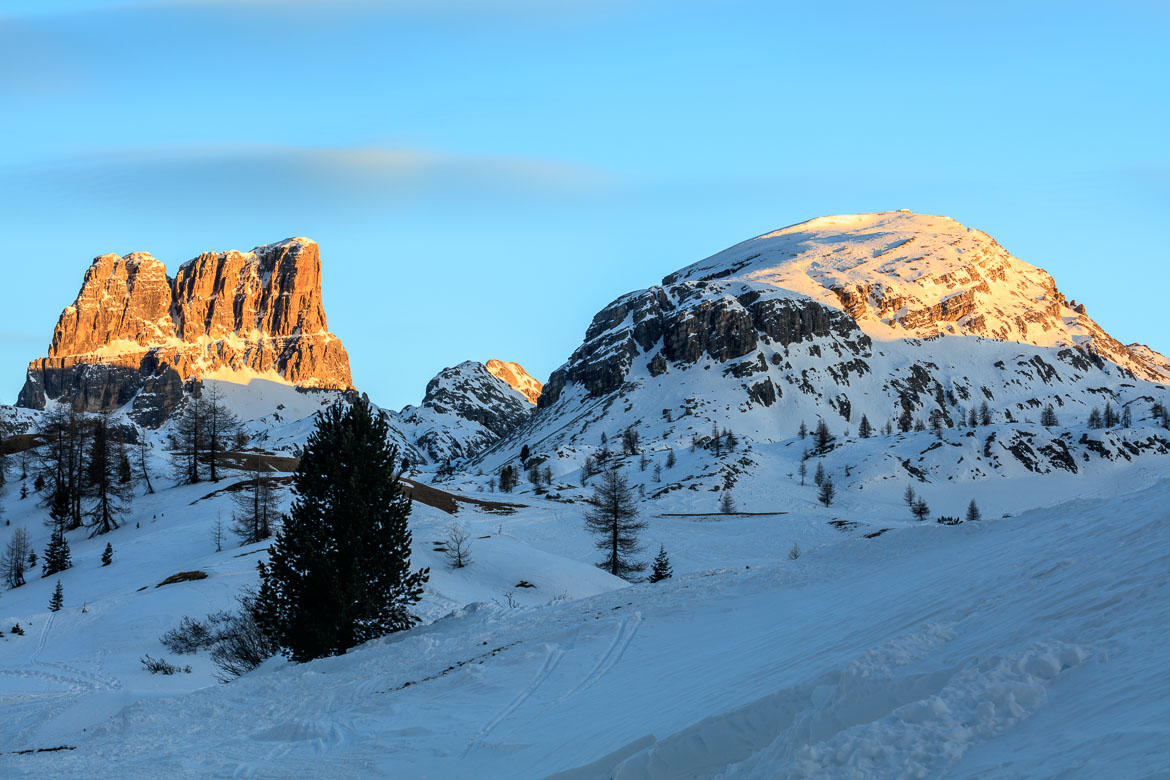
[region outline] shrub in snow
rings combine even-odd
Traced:
[[[176,654],[190,654],[211,646],[216,642],[216,636],[210,617],[208,621],[200,621],[184,615],[178,627],[170,629],[160,637],[160,641],[167,649]]]
[[[452,568],[458,569],[470,565],[472,561],[470,553],[471,545],[471,535],[466,525],[453,521],[447,526],[443,552],[451,563]]]
[[[179,667],[169,663],[164,658],[156,659],[146,654],[141,660],[143,667],[152,674],[174,675],[179,672],[188,673],[192,671],[190,666]]]
[[[950,525],[957,525],[963,522],[960,518],[956,517],[948,516],[941,516],[936,519],[939,524]]]

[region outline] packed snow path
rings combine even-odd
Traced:
[[[1170,480],[1126,497],[1081,501],[953,528],[932,524],[893,530],[875,539],[851,538],[776,564],[707,572],[529,609],[474,604],[430,625],[368,644],[342,657],[296,666],[274,661],[233,684],[131,705],[105,723],[73,735],[71,752],[0,756],[4,776],[120,777],[159,776],[256,777],[464,777],[663,778],[694,777],[1148,777],[1170,771],[1170,677],[1166,673],[1166,617],[1170,612]],[[101,670],[63,670],[65,676],[98,684]],[[27,669],[43,669],[34,652]]]

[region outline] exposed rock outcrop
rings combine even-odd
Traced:
[[[489,371],[485,365],[474,361],[467,361],[456,366],[444,369],[428,383],[423,401],[417,406],[409,406],[393,417],[393,423],[429,461],[438,462],[468,457],[495,443],[519,427],[535,411],[531,401],[523,394]]]
[[[671,365],[690,366],[705,356],[721,364],[754,354],[760,345],[780,348],[828,336],[852,355],[867,355],[871,341],[847,315],[803,296],[792,295],[756,284],[719,281],[700,281],[670,284],[621,297],[597,314],[587,331],[584,344],[575,351],[567,363],[554,372],[539,399],[542,408],[555,404],[567,382],[581,384],[594,398],[620,389],[639,355],[649,355],[648,371],[653,377],[666,373]],[[752,374],[764,358],[760,354],[757,359],[730,371],[735,376]]]
[[[351,387],[348,356],[339,339],[328,332],[321,294],[318,244],[303,238],[295,238],[246,252],[205,253],[181,266],[173,280],[167,278],[165,266],[147,253],[101,255],[91,263],[76,301],[61,313],[47,357],[32,362],[17,405],[43,409],[47,400],[64,400],[85,411],[107,410],[133,403],[133,415],[145,425],[160,425],[181,399],[184,383],[215,374],[262,375],[305,387],[347,389]]]

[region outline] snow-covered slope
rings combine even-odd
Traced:
[[[6,712],[0,730],[6,776],[111,777],[166,776],[523,778],[812,777],[1138,777],[1170,773],[1170,678],[1160,673],[1170,589],[1164,576],[1170,532],[1165,479],[1141,490],[952,527],[887,520],[892,506],[879,499],[848,515],[864,525],[843,532],[826,524],[830,511],[707,522],[686,518],[651,518],[651,535],[665,539],[681,564],[675,580],[610,591],[599,581],[558,598],[557,588],[592,567],[551,569],[528,606],[483,603],[457,608],[429,625],[369,643],[344,656],[293,667],[277,660],[228,686],[207,685],[207,659],[188,656],[195,672],[161,679],[137,669],[137,656],[181,614],[218,608],[253,569],[252,550],[212,552],[201,528],[216,511],[207,500],[111,535],[120,557],[107,569],[95,562],[101,540],[76,544],[76,568],[65,574],[66,609],[50,617],[43,611],[49,583],[37,580],[0,600],[3,622],[20,619],[27,635],[0,640],[0,676]],[[461,575],[484,581],[460,595],[481,599],[538,563],[522,539],[537,527],[573,542],[577,523],[554,523],[536,507],[501,521],[506,545],[485,520],[471,520],[492,535],[479,548],[485,568]],[[152,588],[180,560],[210,572],[208,580]],[[416,561],[435,564],[425,550],[431,519],[416,519]],[[694,570],[695,555],[723,568]],[[786,560],[793,540],[800,540],[804,555]],[[58,752],[17,754],[13,751],[61,746]],[[442,589],[454,593],[454,575],[443,575]],[[1004,489],[1003,504],[1022,500]]]

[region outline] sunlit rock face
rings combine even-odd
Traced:
[[[491,359],[485,365],[487,371],[503,381],[526,397],[531,403],[536,404],[543,389],[542,383],[533,377],[518,363]]]
[[[263,376],[306,387],[344,389],[352,387],[348,356],[339,339],[328,332],[321,294],[319,249],[315,241],[297,237],[246,252],[206,253],[180,266],[174,280],[167,278],[165,266],[149,254],[103,255],[93,260],[75,302],[63,311],[55,329],[48,356],[32,362],[17,405],[43,409],[48,400],[64,400],[83,411],[109,410],[132,402],[132,413],[142,424],[159,425],[181,399],[184,383],[211,375],[221,378]]]
[[[664,278],[664,287],[685,282],[724,280],[761,284],[802,294],[826,306],[846,312],[868,336],[881,341],[961,335],[1047,347],[1079,347],[1133,372],[1137,377],[1153,381],[1165,380],[1160,354],[1128,347],[1109,336],[1088,314],[1084,305],[1066,299],[1048,273],[1013,256],[989,235],[945,217],[900,211],[822,217],[768,233],[741,243]]]

